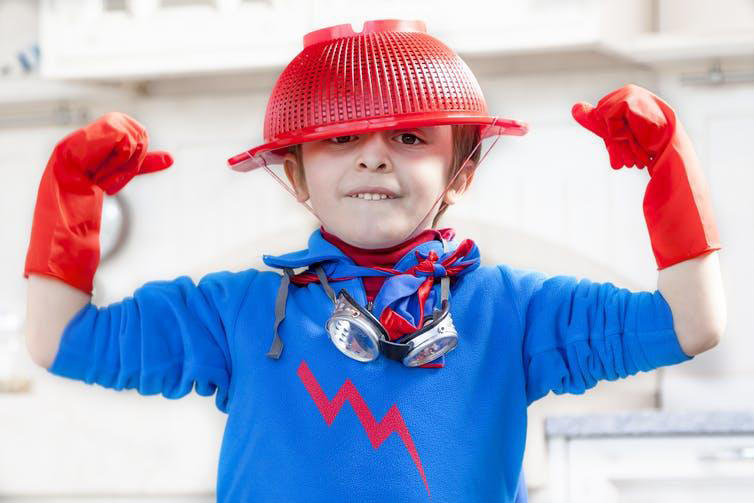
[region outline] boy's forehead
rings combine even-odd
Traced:
[[[388,130],[388,132],[405,131],[419,131],[427,133],[437,133],[441,132],[445,128],[449,128],[450,126],[435,125],[433,126],[418,126],[410,127],[412,126],[405,127],[401,127]]]

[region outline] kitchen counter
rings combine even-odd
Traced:
[[[610,414],[600,414],[552,416],[545,419],[545,433],[548,438],[558,436],[576,438],[582,438],[606,436],[692,435],[707,434],[713,435],[754,434],[754,411],[695,411],[673,412],[649,410]]]

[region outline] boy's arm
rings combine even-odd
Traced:
[[[34,361],[55,374],[118,390],[135,389],[146,395],[160,393],[169,398],[179,398],[194,390],[205,397],[216,392],[216,405],[223,413],[228,411],[232,360],[229,340],[243,301],[257,273],[252,269],[239,273],[222,271],[205,275],[197,284],[186,275],[174,279],[148,282],[122,300],[100,308],[90,302],[94,275],[99,262],[99,233],[104,192],[113,195],[135,176],[164,169],[172,164],[172,157],[166,152],[148,152],[148,135],[143,126],[125,114],[112,112],[70,134],[57,144],[42,175],[38,191],[24,273],[29,280],[28,303],[27,346]]]
[[[43,171],[38,189],[30,239],[23,274],[28,279],[26,341],[31,358],[37,364],[49,368],[57,351],[65,324],[79,311],[90,302],[94,275],[100,259],[99,234],[104,193],[111,195],[117,192],[134,176],[165,169],[173,163],[172,157],[166,152],[148,152],[148,135],[143,126],[127,115],[117,112],[111,112],[66,136],[57,143]]]
[[[657,287],[670,306],[673,316],[674,327],[683,351],[691,356],[701,353],[717,345],[727,323],[727,312],[717,250],[673,265],[659,271]]]
[[[573,117],[583,126],[603,138],[609,154],[611,167],[617,170],[624,166],[647,167],[650,177],[643,202],[643,210],[659,272],[658,289],[671,308],[674,328],[682,348],[686,354],[693,356],[714,347],[718,342],[725,328],[727,315],[717,252],[721,247],[706,183],[691,141],[673,109],[661,99],[645,89],[629,84],[604,96],[595,107],[581,101],[572,108]]]
[[[633,292],[608,283],[597,283],[585,278],[562,275],[549,277],[539,272],[511,268],[501,264],[498,266],[512,296],[512,305],[517,304],[522,331],[522,352],[525,376],[527,405],[551,392],[581,394],[593,387],[601,380],[612,380],[688,361],[695,357],[684,353],[676,333],[670,306],[658,290]]]
[[[228,412],[232,369],[232,346],[237,318],[257,275],[257,269],[248,269],[240,272],[219,271],[206,274],[197,283],[186,274],[169,280],[148,281],[121,300],[104,306],[88,303],[67,322],[60,337],[56,353],[48,370],[52,374],[118,390],[136,389],[142,395],[161,394],[168,398],[181,398],[193,390],[204,397],[216,393],[215,401],[220,411]]]
[[[33,362],[49,370],[57,353],[61,338],[65,327],[75,314],[91,301],[91,296],[84,292],[56,278],[32,273],[28,279],[27,302],[27,311],[25,335],[27,349]]]

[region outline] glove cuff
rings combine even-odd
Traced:
[[[74,190],[62,190],[54,174],[53,164],[49,164],[43,175],[40,184],[35,209],[29,246],[26,257],[23,275],[26,279],[31,272],[57,278],[91,295],[93,288],[93,278],[99,263],[100,255],[99,239],[103,199],[103,191],[98,187],[89,183],[80,183]]]
[[[654,164],[650,181],[647,186],[643,204],[643,208],[653,250],[659,270],[711,251],[721,249],[720,241],[707,186],[691,143],[681,127],[676,132],[667,146]]]

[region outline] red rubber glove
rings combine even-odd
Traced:
[[[650,177],[643,202],[643,209],[658,270],[720,248],[718,233],[705,180],[691,142],[671,107],[661,99],[642,87],[630,84],[608,94],[599,101],[596,108],[584,102],[575,103],[571,114],[581,125],[603,138],[608,151],[612,169],[619,169],[624,166],[647,167]]]
[[[91,295],[93,287],[93,278],[100,259],[99,235],[104,191],[109,195],[116,193],[136,175],[166,169],[174,161],[168,152],[147,152],[148,134],[138,122],[123,113],[111,112],[62,139],[55,147],[40,181],[33,220],[30,242],[25,263],[24,278],[31,272],[55,277]]]

